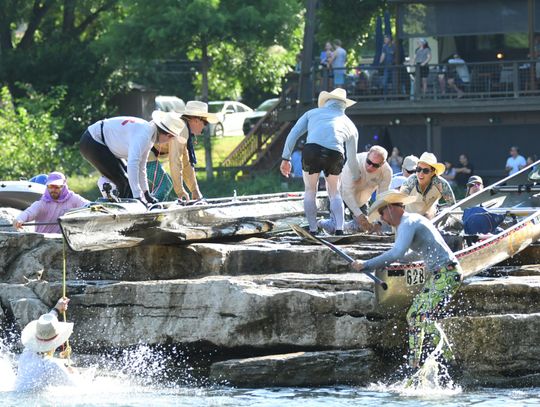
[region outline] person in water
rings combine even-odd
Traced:
[[[350,266],[357,271],[381,269],[396,261],[407,261],[406,253],[409,251],[424,261],[424,269],[427,275],[426,281],[423,289],[413,300],[412,304],[407,313],[407,319],[409,330],[409,340],[408,364],[412,368],[418,368],[441,341],[441,336],[435,325],[436,321],[444,317],[445,308],[462,283],[462,270],[456,257],[435,227],[427,218],[419,214],[405,212],[405,206],[417,198],[402,193],[390,190],[379,195],[377,201],[371,206],[368,217],[373,222],[380,218],[385,222],[396,229],[396,240],[393,248],[380,255],[368,260],[355,260]],[[442,357],[448,362],[452,357],[451,349],[444,344]]]
[[[53,357],[55,350],[67,341],[73,331],[73,323],[63,322],[58,321],[58,316],[68,309],[69,298],[64,297],[59,299],[55,306],[49,313],[41,315],[37,320],[32,321],[26,325],[21,334],[21,341],[24,346],[24,350],[19,359],[17,376],[15,386],[15,391],[35,391],[43,389],[51,385],[75,385],[75,377],[73,369],[66,366],[63,360]]]

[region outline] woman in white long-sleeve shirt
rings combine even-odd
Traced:
[[[346,98],[346,90],[338,88],[331,92],[321,91],[318,100],[318,108],[312,109],[300,117],[288,135],[282,155],[280,170],[285,177],[289,177],[291,170],[290,158],[297,140],[307,131],[307,136],[302,155],[302,165],[305,188],[304,201],[304,209],[311,233],[317,233],[317,215],[316,196],[320,171],[324,172],[330,204],[330,211],[336,223],[336,234],[343,234],[344,212],[343,201],[339,191],[340,176],[345,162],[345,144],[348,157],[355,157],[357,148],[358,132],[354,124],[345,114],[345,109],[356,102]],[[357,159],[346,160],[354,175],[359,173]]]
[[[158,201],[149,192],[146,169],[149,152],[154,144],[168,143],[172,137],[180,137],[185,124],[177,113],[169,112],[153,111],[151,122],[135,117],[116,117],[102,120],[91,125],[83,134],[80,141],[80,151],[84,158],[88,161],[103,175],[116,185],[120,198],[136,198],[146,203],[154,203]],[[127,159],[127,165],[122,161]]]

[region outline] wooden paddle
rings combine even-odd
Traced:
[[[337,247],[324,239],[313,235],[303,228],[298,225],[291,224],[290,226],[296,234],[297,234],[301,237],[324,245],[340,256],[344,259],[350,264],[355,260],[342,250]],[[388,287],[386,283],[371,273],[367,271],[361,271],[365,274],[370,278],[377,284],[381,285],[382,289],[386,291]]]

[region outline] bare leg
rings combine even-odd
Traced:
[[[335,221],[336,230],[343,230],[344,220],[344,210],[343,201],[339,191],[340,183],[340,175],[329,175],[326,179],[326,185],[329,198],[330,206],[330,210],[332,214]]]
[[[316,232],[318,228],[317,227],[317,210],[316,197],[318,185],[319,175],[318,173],[313,174],[309,174],[305,171],[303,171],[303,177],[305,186],[304,203],[304,207],[305,215],[307,219],[309,226],[309,230],[312,232]]]

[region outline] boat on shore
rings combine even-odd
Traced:
[[[8,207],[23,210],[29,207],[34,202],[41,198],[46,189],[45,185],[24,180],[18,181],[0,181],[0,207]]]
[[[60,227],[69,247],[76,251],[93,251],[156,244],[176,245],[205,241],[239,239],[288,228],[288,223],[295,222],[304,215],[303,192],[256,195],[213,199],[188,205],[184,205],[179,201],[159,203],[148,209],[137,200],[123,200],[118,203],[99,200],[84,208],[73,210],[59,218]],[[325,194],[319,194],[317,204],[321,211],[327,207],[327,198]]]
[[[465,278],[473,276],[514,256],[532,244],[540,240],[540,175],[537,171],[531,172],[533,168],[538,168],[540,161],[466,198],[445,210],[433,219],[433,223],[440,230],[459,260]],[[375,287],[376,296],[381,310],[403,309],[404,305],[409,304],[413,296],[417,294],[425,282],[426,278],[423,262],[403,264],[395,263],[384,269],[375,271],[376,276],[388,284],[388,290],[382,290],[379,286]],[[505,219],[500,226],[500,233],[481,236],[469,235],[464,234],[462,219],[465,209],[475,207],[481,205],[493,213],[504,215]]]

